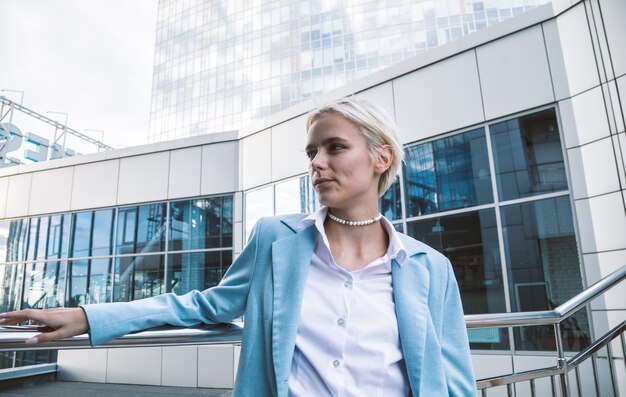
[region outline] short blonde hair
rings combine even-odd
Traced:
[[[393,183],[400,170],[404,157],[404,151],[398,140],[396,132],[397,128],[395,123],[385,110],[373,103],[363,99],[352,97],[341,99],[312,111],[308,116],[307,125],[307,131],[314,122],[326,115],[333,114],[341,116],[356,126],[362,133],[372,154],[376,154],[378,150],[388,145],[392,152],[392,162],[389,168],[379,178],[378,193],[381,197]]]

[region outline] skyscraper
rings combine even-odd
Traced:
[[[157,31],[149,137],[149,142],[154,142],[242,128],[254,121],[289,107],[309,98],[380,70],[545,3],[550,0],[384,0],[380,1],[358,0],[160,0]]]

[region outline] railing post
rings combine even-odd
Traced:
[[[558,358],[557,359],[557,365],[563,372],[559,375],[560,379],[561,389],[561,393],[562,397],[570,397],[569,382],[567,370],[567,361],[564,355],[564,350],[562,341],[562,337],[560,327],[560,323],[555,323],[554,326],[555,338]]]

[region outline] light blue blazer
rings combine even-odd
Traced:
[[[304,287],[317,233],[314,224],[299,231],[297,227],[304,214],[265,218],[258,222],[249,243],[231,266],[220,284],[202,292],[196,291],[180,296],[169,294],[132,302],[89,305],[83,307],[89,320],[91,344],[95,346],[130,332],[165,324],[188,326],[202,322],[208,324],[226,322],[245,315],[245,324],[239,366],[233,395],[238,397],[269,396],[286,397]],[[426,245],[404,235],[400,235],[408,255],[402,266],[394,261],[392,265],[393,293],[401,343],[413,396],[476,396],[476,390],[459,292],[450,263],[444,256]]]

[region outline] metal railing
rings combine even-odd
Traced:
[[[529,382],[531,395],[536,396],[535,380],[542,378],[550,378],[553,397],[559,394],[556,389],[560,389],[561,396],[568,397],[572,395],[568,374],[574,369],[577,388],[577,394],[581,396],[581,379],[579,368],[587,359],[591,359],[596,395],[601,396],[597,363],[599,350],[606,347],[613,395],[618,396],[616,370],[613,364],[614,356],[609,342],[619,337],[621,341],[622,357],[626,357],[626,341],[624,335],[626,328],[626,321],[624,321],[571,358],[567,360],[563,346],[560,325],[563,321],[611,288],[617,285],[626,278],[626,267],[625,265],[553,310],[547,311],[469,315],[465,316],[467,329],[549,325],[553,325],[556,342],[557,363],[555,367],[544,368],[477,380],[477,387],[485,397],[489,388],[505,386],[510,397],[515,394],[514,385],[521,382]],[[127,335],[95,348],[136,347],[211,344],[231,344],[240,342],[243,328],[242,324],[230,323],[231,324],[205,325],[187,328],[166,326]],[[24,341],[37,333],[33,332],[6,332],[0,332],[0,351],[60,349],[82,349],[90,347],[88,335],[81,335],[40,345],[25,345]],[[558,376],[559,382],[555,381]]]

